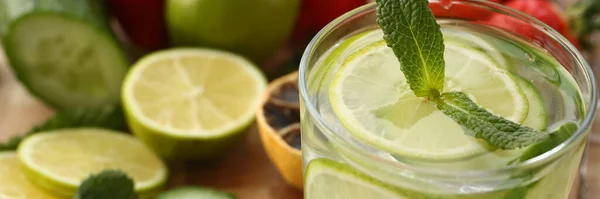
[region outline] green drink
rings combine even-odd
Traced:
[[[536,199],[541,198],[560,199],[567,198],[577,174],[596,100],[594,81],[589,68],[571,45],[564,45],[562,37],[552,41],[559,44],[544,47],[504,31],[474,21],[437,18],[443,36],[445,65],[443,88],[439,93],[464,92],[472,101],[490,113],[549,137],[530,145],[512,148],[499,147],[458,122],[441,109],[435,98],[417,97],[393,50],[387,44],[383,32],[375,22],[376,14],[374,3],[347,14],[326,27],[315,39],[304,55],[300,73],[303,154],[305,173],[305,199],[398,198],[519,198]],[[489,9],[499,6],[477,1],[463,3]],[[540,32],[544,38],[557,38],[553,31]],[[521,17],[519,13],[510,13],[506,15]],[[528,24],[536,23],[526,18]]]

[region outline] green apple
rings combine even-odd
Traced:
[[[215,48],[227,50],[241,54],[254,61],[260,63],[273,54],[288,38],[294,26],[299,7],[299,0],[166,0],[166,21],[171,40],[176,46],[198,46]]]

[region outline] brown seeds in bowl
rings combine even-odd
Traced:
[[[262,105],[257,112],[257,121],[263,145],[269,157],[286,181],[291,185],[299,189],[303,189],[302,178],[302,165],[300,147],[301,149],[300,114],[298,87],[297,81],[298,77],[297,73],[293,73],[277,79],[270,83],[268,88],[262,97]]]

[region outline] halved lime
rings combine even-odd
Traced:
[[[0,198],[5,199],[54,199],[57,198],[45,192],[30,182],[22,171],[20,163],[17,157],[16,153],[10,152],[4,152],[0,154]]]
[[[131,136],[121,133],[102,129],[85,128],[81,129],[67,129],[37,134],[27,138],[19,145],[18,156],[24,171],[32,182],[47,191],[64,198],[72,198],[80,183],[92,174],[108,169],[121,170],[134,180],[136,191],[142,196],[150,196],[156,194],[166,182],[167,174],[167,168],[160,159],[138,140]]]
[[[258,69],[252,63],[237,55],[222,51],[203,49],[171,49],[148,55],[136,63],[131,71],[127,74],[122,91],[123,102],[130,127],[136,136],[163,157],[185,159],[215,157],[230,148],[243,136],[242,132],[253,122],[255,111],[260,103],[259,99],[266,87],[266,80]]]
[[[415,96],[409,87],[403,74],[400,69],[400,65],[391,49],[386,46],[383,40],[360,50],[348,58],[335,76],[330,87],[329,96],[333,110],[341,122],[351,134],[376,148],[380,148],[402,157],[435,160],[451,160],[469,157],[485,152],[487,147],[484,142],[467,135],[464,128],[435,108],[433,103]],[[446,62],[445,74],[446,76],[445,91],[462,91],[468,93],[472,100],[492,113],[518,123],[522,122],[528,114],[528,101],[513,78],[492,59],[478,50],[446,42],[445,58]]]
[[[351,168],[350,166],[327,159],[314,159],[308,164],[305,176],[305,197],[308,199],[364,199],[368,198],[385,199],[408,199],[409,197],[403,195],[394,187],[372,178]]]

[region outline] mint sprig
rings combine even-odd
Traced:
[[[487,141],[491,144],[502,149],[511,149],[524,147],[541,141],[547,138],[547,134],[538,132],[528,127],[520,125],[504,118],[495,116],[473,102],[469,98],[464,92],[448,92],[442,94],[440,100],[436,101],[437,108],[450,117],[454,119],[457,123],[470,129],[475,133],[474,137],[483,139]]]
[[[438,97],[444,86],[445,61],[443,55],[445,47],[443,41],[443,36],[432,12],[428,7],[428,1],[424,0],[378,0],[378,16],[377,21],[381,26],[384,33],[384,38],[390,48],[391,47],[401,63],[401,69],[404,74],[411,89],[417,97],[423,97],[432,99]]]
[[[455,92],[443,93],[444,75],[445,69],[443,36],[440,27],[428,5],[428,0],[377,0],[377,21],[384,33],[384,39],[393,50],[401,65],[401,69],[404,74],[411,89],[417,97],[423,97],[436,104],[439,109],[462,126],[471,130],[476,138],[481,138],[491,145],[503,149],[512,149],[524,147],[546,139],[548,135],[497,116],[492,114],[469,99],[468,95],[462,92]]]

